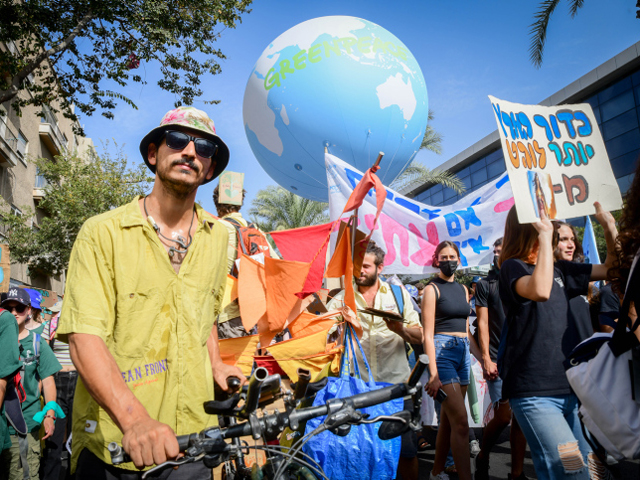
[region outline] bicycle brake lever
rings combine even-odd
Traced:
[[[201,459],[205,455],[203,453],[195,457],[181,457],[175,460],[169,460],[158,465],[146,471],[142,475],[142,480],[146,480],[147,476],[151,474],[170,467],[178,467],[182,465],[195,462]]]

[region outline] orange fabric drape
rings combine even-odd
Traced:
[[[246,331],[249,331],[264,317],[266,321],[267,306],[266,297],[266,292],[265,269],[263,265],[248,256],[242,254],[239,267],[238,282],[238,298],[241,316],[243,325]]]
[[[219,347],[221,359],[225,364],[239,367],[244,375],[248,377],[251,373],[253,362],[253,356],[256,350],[257,344],[259,339],[257,335],[219,340]]]
[[[331,348],[328,352],[326,351],[327,345],[326,340],[329,329],[325,329],[314,333],[285,341],[269,346],[269,352],[274,358],[289,377],[292,382],[296,382],[298,378],[297,373],[297,368],[304,368],[310,370],[312,379],[316,377],[318,373],[330,363],[332,372],[336,373],[339,369],[340,348]]]
[[[303,312],[288,325],[288,328],[293,338],[305,336],[322,330],[326,330],[330,328],[334,325],[336,317],[341,313],[337,310],[334,310],[319,316],[309,312]]]
[[[324,275],[327,277],[334,278],[344,276],[345,291],[344,298],[344,302],[346,306],[350,307],[357,317],[357,305],[355,299],[355,293],[353,285],[353,259],[351,253],[351,233],[349,228],[345,228]],[[361,326],[354,325],[357,334],[360,338],[363,332]]]
[[[311,265],[310,263],[269,258],[265,258],[265,272],[266,294],[267,318],[269,330],[277,333],[283,330],[287,319],[291,311],[299,300],[295,294],[300,291],[303,287]]]

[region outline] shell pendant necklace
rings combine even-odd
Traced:
[[[162,239],[177,244],[177,247],[172,245],[169,248],[168,255],[172,260],[176,253],[181,254],[186,254],[193,240],[191,234],[191,230],[195,216],[195,207],[194,207],[188,232],[188,240],[178,234],[176,239],[169,238],[162,234],[160,228],[152,217],[148,213],[146,202],[147,196],[144,197],[143,202],[144,210],[148,220],[154,230]]]

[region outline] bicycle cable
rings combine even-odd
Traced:
[[[317,466],[312,465],[311,463],[306,460],[296,457],[291,454],[287,453],[277,449],[275,445],[263,445],[257,447],[258,449],[273,453],[275,455],[280,455],[284,457],[290,459],[287,461],[294,461],[302,465],[311,470],[318,476],[326,480],[330,480],[322,471],[320,466],[308,455],[303,453],[304,456],[312,460]],[[286,448],[288,447],[281,446],[279,447]],[[275,475],[274,480],[278,478]]]
[[[314,436],[319,434],[327,430],[327,426],[323,423],[322,423],[312,431],[305,435],[299,440],[300,444],[295,448],[292,455],[295,457],[301,450],[304,445]],[[274,476],[274,480],[277,480],[279,476],[284,472],[285,468],[292,462],[289,460],[281,465]]]

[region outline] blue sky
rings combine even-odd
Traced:
[[[215,122],[218,133],[226,142],[231,152],[230,170],[245,173],[245,189],[249,192],[243,212],[247,211],[257,190],[275,184],[256,160],[246,138],[242,117],[242,104],[245,86],[255,63],[269,43],[289,28],[309,19],[331,15],[347,15],[363,18],[380,25],[398,37],[415,56],[422,69],[427,85],[430,107],[436,114],[432,126],[444,136],[442,156],[422,151],[415,158],[432,168],[449,159],[496,129],[496,124],[487,95],[520,103],[538,103],[565,86],[640,40],[640,20],[636,19],[635,0],[587,0],[575,18],[570,19],[566,0],[557,8],[549,26],[543,66],[537,70],[529,60],[529,27],[539,4],[538,0],[435,1],[321,0],[255,0],[251,12],[235,30],[225,30],[217,44],[227,57],[222,63],[222,74],[203,78],[204,99],[221,99],[220,105],[204,105],[201,100],[194,103],[196,107],[205,110]],[[138,105],[138,111],[123,103],[115,110],[115,120],[107,120],[98,114],[80,119],[87,134],[102,151],[101,142],[114,140],[121,146],[131,162],[141,162],[138,146],[141,138],[158,124],[165,112],[173,107],[176,98],[157,87],[159,72],[153,65],[141,65],[139,72],[150,83],[142,88],[138,83],[120,90]],[[205,209],[215,213],[212,196],[215,181],[199,189],[197,199]]]

